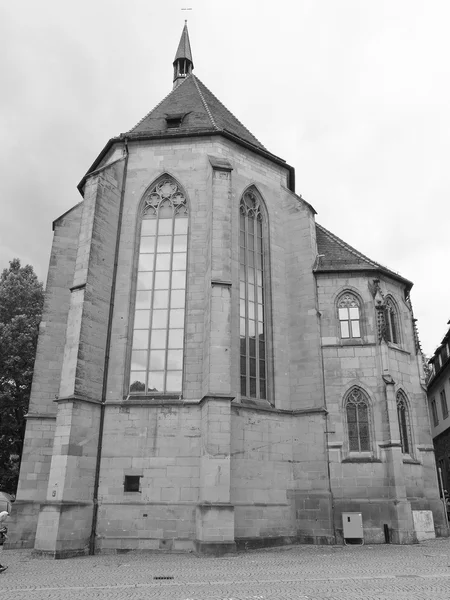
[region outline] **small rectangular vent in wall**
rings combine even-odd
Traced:
[[[137,476],[125,475],[124,482],[124,491],[127,492],[140,492],[140,480],[141,476]]]

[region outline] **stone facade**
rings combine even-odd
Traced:
[[[420,356],[408,294],[412,284],[366,258],[338,240],[317,229],[314,209],[293,191],[293,169],[255,143],[246,130],[190,75],[173,92],[178,114],[184,98],[193,104],[197,88],[199,106],[193,105],[187,130],[145,133],[141,122],[139,131],[113,139],[82,182],[83,202],[56,221],[43,322],[40,335],[11,546],[28,547],[60,557],[88,552],[127,549],[177,550],[222,553],[245,547],[291,542],[330,543],[342,540],[342,511],[362,511],[366,542],[384,542],[383,526],[387,524],[394,542],[416,542],[411,510],[432,510],[437,533],[445,534],[437,485]],[[140,223],[145,195],[164,176],[182,187],[189,207],[188,257],[182,394],[129,393],[131,345],[136,288]],[[239,202],[249,187],[261,196],[266,216],[265,273],[268,399],[243,397],[240,393]],[[344,398],[355,385],[368,396],[370,421],[370,450],[356,453],[349,448]],[[350,341],[340,337],[337,300],[343,292],[352,292],[360,301],[361,337]],[[380,308],[386,295],[396,298],[401,337],[394,345],[384,338]],[[410,422],[409,453],[403,452],[395,396],[400,389],[407,397]],[[134,491],[125,491],[124,478],[136,478],[140,486]],[[198,125],[204,111],[214,125],[209,132]],[[337,247],[354,258],[356,266],[334,254]],[[227,119],[227,127],[219,131],[220,118]]]

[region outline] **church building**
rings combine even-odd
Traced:
[[[58,558],[87,553],[140,549],[220,554],[243,548],[290,543],[343,543],[343,512],[361,513],[365,543],[416,543],[415,511],[432,511],[436,535],[446,535],[443,508],[439,496],[425,388],[422,356],[410,300],[411,282],[359,252],[316,222],[314,208],[295,192],[295,171],[284,160],[268,151],[196,76],[186,24],[173,63],[173,90],[130,131],[110,139],[80,183],[81,202],[56,220],[25,440],[10,547],[29,547]]]

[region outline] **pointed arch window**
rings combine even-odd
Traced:
[[[164,177],[147,194],[144,201],[141,226],[131,362],[130,379],[130,393],[181,393],[182,387],[187,254],[188,208],[185,194],[172,178]]]
[[[399,391],[396,396],[397,411],[400,434],[401,445],[403,454],[411,454],[412,445],[411,444],[411,431],[410,418],[407,400],[403,392]]]
[[[261,200],[255,190],[251,189],[245,192],[240,203],[240,388],[241,396],[251,398],[267,399],[267,336],[265,299],[266,295],[265,258],[264,253],[265,239],[265,228],[263,208]]]
[[[349,449],[350,452],[367,452],[371,450],[370,429],[370,409],[369,400],[365,393],[360,388],[353,388],[347,395],[345,402],[345,406],[347,422]]]
[[[396,344],[400,344],[398,314],[396,306],[391,297],[387,297],[385,301],[385,307],[384,311],[385,317],[385,329],[386,341]]]
[[[358,298],[354,294],[348,293],[344,293],[340,298],[338,302],[338,312],[340,328],[340,335],[342,339],[359,339],[361,336],[360,313],[360,303]]]

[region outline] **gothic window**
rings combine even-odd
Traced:
[[[188,213],[187,202],[184,193],[172,178],[164,177],[145,195],[141,226],[131,362],[130,383],[130,393],[181,393],[182,387],[186,276]]]
[[[248,190],[243,196],[240,203],[240,391],[242,397],[267,399],[267,368],[266,364],[267,346],[267,331],[265,315],[266,311],[265,302],[265,268],[264,246],[265,230],[262,203],[255,190]]]
[[[342,339],[352,339],[361,337],[360,316],[360,310],[359,301],[356,296],[350,293],[346,293],[340,297],[338,304],[338,312],[340,328],[340,335]]]
[[[345,401],[345,406],[347,421],[349,448],[349,452],[367,452],[371,450],[370,433],[370,414],[369,401],[365,393],[359,388],[354,387],[348,394]]]
[[[398,312],[393,300],[389,297],[387,297],[385,303],[385,321],[386,341],[396,344],[400,343],[399,331]]]
[[[400,436],[402,451],[405,454],[411,454],[411,431],[410,418],[409,411],[405,395],[400,390],[396,397],[398,421],[399,422]]]

